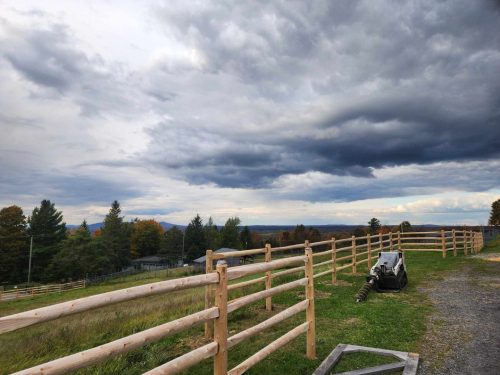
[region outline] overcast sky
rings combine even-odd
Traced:
[[[100,222],[114,199],[119,200],[127,218],[152,218],[185,225],[196,213],[222,224],[229,216],[238,215],[245,224],[365,224],[373,215],[385,223],[486,224],[491,203],[500,196],[500,2],[491,0],[417,1],[192,1],[15,1],[0,2],[0,206],[21,205],[27,215],[43,199],[51,199],[64,214],[67,223]]]

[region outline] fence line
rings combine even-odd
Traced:
[[[0,318],[0,334],[72,314],[152,295],[199,287],[205,288],[205,309],[163,324],[93,348],[57,359],[16,373],[21,374],[61,374],[83,368],[150,343],[200,324],[211,322],[209,329],[212,341],[151,370],[146,374],[175,374],[208,358],[214,358],[214,375],[241,374],[302,334],[306,333],[306,355],[309,360],[316,358],[315,333],[314,278],[330,274],[335,284],[338,271],[349,268],[355,273],[357,265],[366,263],[369,267],[380,251],[396,249],[406,251],[439,251],[445,256],[451,250],[455,256],[460,248],[464,254],[479,252],[483,245],[483,238],[479,232],[454,231],[394,233],[371,235],[337,240],[333,237],[331,240],[273,248],[269,245],[264,248],[238,252],[239,257],[250,253],[264,255],[264,262],[228,268],[226,262],[219,262],[213,270],[213,259],[224,259],[237,255],[230,253],[215,254],[207,250],[207,261],[206,274],[168,280],[100,294],[16,314]],[[245,330],[228,337],[228,315],[242,307],[258,301],[265,301],[265,307],[272,309],[271,297],[298,287],[305,287],[305,295],[302,301]],[[232,369],[228,369],[228,351],[237,344],[305,311],[305,322],[292,329]],[[231,300],[227,297],[229,290],[250,285],[249,280],[240,280],[251,276],[266,275],[253,279],[260,283],[264,282],[265,289]],[[278,277],[304,271],[304,277],[287,283],[273,286],[272,280]],[[286,256],[287,251],[302,249],[305,255]],[[281,252],[285,255],[273,260],[271,254]]]
[[[212,321],[214,328],[214,338],[212,342],[178,357],[146,373],[149,374],[173,374],[183,370],[207,358],[214,357],[214,374],[240,374],[302,333],[306,333],[307,339],[306,354],[308,358],[315,358],[315,337],[313,259],[311,249],[306,249],[305,255],[285,258],[268,262],[228,268],[226,264],[218,264],[214,272],[205,274],[158,282],[100,294],[16,314],[0,318],[0,334],[65,316],[117,303],[160,293],[166,293],[184,289],[212,286],[216,288],[214,306],[146,330],[84,351],[66,356],[16,373],[17,374],[61,374],[77,370],[140,347],[207,321]],[[249,304],[301,286],[305,288],[305,297],[303,301],[290,307],[266,320],[228,338],[227,316],[234,311]],[[305,278],[232,300],[228,299],[228,281],[233,280],[294,265],[306,264],[306,274]],[[251,337],[303,311],[306,311],[306,322],[293,329],[231,370],[227,369],[227,355],[230,348]]]
[[[22,298],[31,297],[35,295],[53,293],[67,291],[77,289],[86,288],[86,282],[87,281],[83,280],[78,281],[60,284],[56,284],[36,286],[27,288],[17,288],[12,290],[4,291],[0,291],[0,301],[4,301],[18,299]]]
[[[312,249],[314,258],[330,256],[328,260],[314,264],[314,268],[317,272],[312,276],[315,278],[331,274],[332,284],[336,283],[338,272],[349,268],[353,274],[357,272],[357,266],[366,263],[370,269],[373,263],[378,257],[378,252],[400,250],[406,252],[440,252],[445,259],[450,250],[455,257],[459,250],[465,255],[479,252],[484,245],[484,241],[482,232],[453,229],[449,231],[403,232],[371,234],[360,237],[353,236],[349,238],[328,240],[311,243],[307,240],[303,243],[272,248],[268,243],[265,248],[236,251],[216,254],[211,250],[207,250],[206,263],[207,273],[215,260],[225,259],[250,255],[264,255],[265,262],[271,261],[271,254],[278,253],[285,257],[289,253],[299,250]],[[274,273],[268,271],[264,276],[234,284],[229,285],[230,290],[257,284],[265,283],[266,290],[271,288],[271,280],[278,277],[306,271],[304,266],[282,270]],[[266,310],[272,310],[272,300],[270,296],[266,300]],[[211,337],[209,328],[207,331],[207,337]],[[208,296],[206,300],[211,300]],[[207,303],[206,308],[210,307]],[[350,255],[342,255],[346,253]]]

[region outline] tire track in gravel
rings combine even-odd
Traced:
[[[418,374],[423,375],[459,374],[488,375],[500,375],[500,262],[493,262],[486,261],[479,266],[468,264],[460,270],[447,273],[442,280],[436,280],[419,289],[426,294],[436,308],[429,318],[427,324],[427,330],[420,349],[420,364]]]

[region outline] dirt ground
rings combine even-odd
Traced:
[[[500,375],[500,261],[484,260],[484,266],[478,276],[474,271],[474,265],[467,265],[462,270],[453,272],[446,275],[443,280],[429,282],[421,291],[426,293],[436,308],[428,322],[426,335],[420,351],[420,364],[418,374],[423,375],[459,374],[490,375]],[[499,258],[500,254],[486,254],[492,258]]]

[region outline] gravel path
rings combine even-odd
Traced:
[[[431,282],[420,290],[427,294],[436,309],[428,321],[425,339],[420,351],[420,358],[419,375],[462,374],[487,375],[500,375],[500,262],[484,261],[484,266],[481,270],[480,275],[475,274],[473,265],[467,265],[461,271],[457,271],[447,274],[443,280]],[[487,255],[499,257],[500,253]]]

